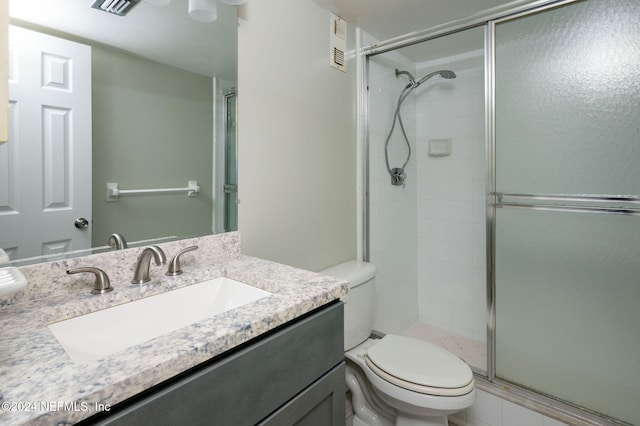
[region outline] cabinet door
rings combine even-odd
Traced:
[[[344,361],[307,389],[298,395],[276,412],[258,425],[264,426],[339,426],[344,425],[346,420],[345,399],[345,368]]]

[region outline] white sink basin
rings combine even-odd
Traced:
[[[240,306],[271,295],[271,293],[225,277],[221,277],[193,285],[88,314],[51,324],[47,326],[74,362],[81,363],[97,360],[111,354]]]

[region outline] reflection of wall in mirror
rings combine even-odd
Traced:
[[[171,235],[184,236],[210,234],[212,225],[213,91],[212,79],[101,46],[94,46],[92,59],[93,131],[93,246],[104,245],[112,232],[119,232],[131,241]],[[143,195],[120,197],[118,202],[105,203],[105,182],[119,182],[121,189],[185,187],[188,180],[198,180],[201,190],[199,197],[189,198],[186,193]]]

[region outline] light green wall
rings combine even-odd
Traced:
[[[347,74],[329,67],[330,13],[308,0],[249,1],[242,9],[238,40],[238,89],[239,199],[239,225],[244,253],[312,270],[317,270],[356,257],[356,82],[355,60],[349,59]],[[354,49],[354,28],[350,26],[347,50]]]
[[[210,233],[212,224],[212,198],[213,92],[212,79],[102,47],[92,47],[93,88],[93,245],[105,245],[109,235],[114,232],[122,233],[128,241],[171,235],[187,236]],[[186,187],[189,180],[197,180],[202,188],[197,198],[188,198],[186,193],[154,195],[122,196],[118,202],[105,202],[105,183],[118,182],[121,189]]]

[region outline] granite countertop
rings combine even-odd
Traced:
[[[72,295],[58,295],[0,308],[0,425],[41,424],[73,424],[235,347],[300,316],[345,295],[348,290],[347,282],[245,255],[239,255],[230,259],[209,264],[183,266],[184,274],[177,277],[165,277],[158,267],[152,269],[151,282],[141,285],[111,280],[114,291],[101,295],[91,295],[89,287]],[[51,323],[221,276],[225,276],[268,291],[274,294],[116,353],[97,361],[81,364],[72,361],[46,326]]]

